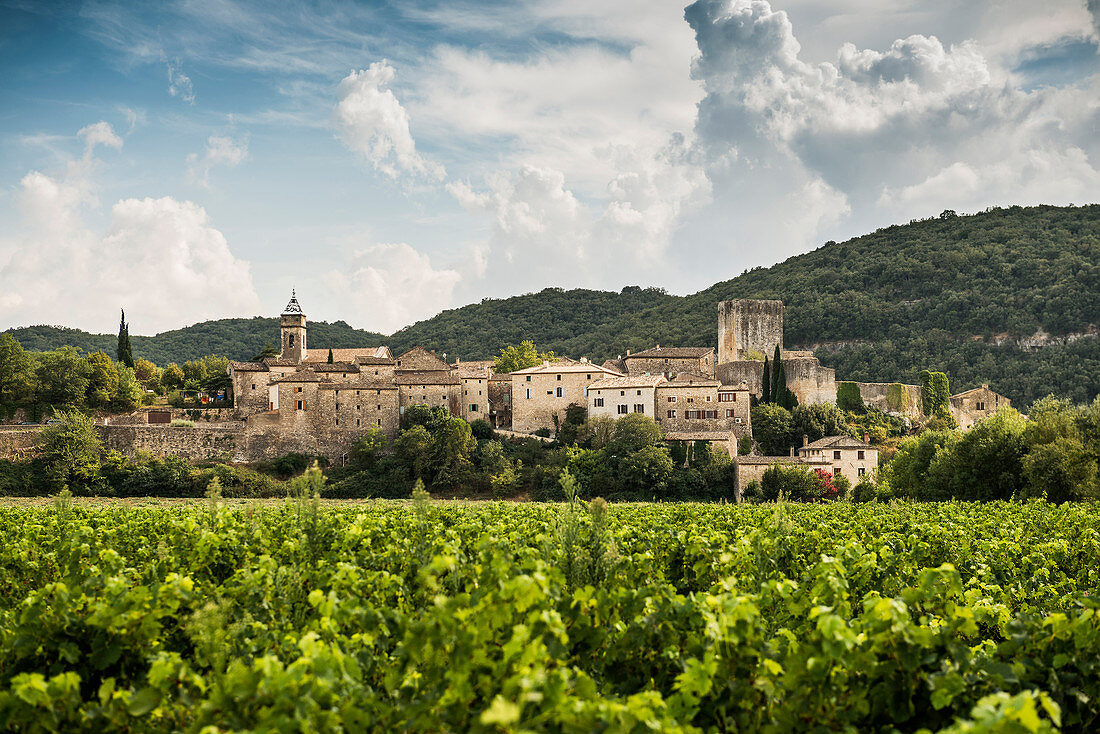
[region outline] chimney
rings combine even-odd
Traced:
[[[790,456],[793,457],[795,456],[796,451],[794,447],[791,447],[790,452]]]
[[[865,432],[864,431],[863,438],[864,443],[869,443],[869,433]]]
[[[628,348],[626,351],[626,356],[628,356],[628,358],[631,354],[631,350]]]
[[[589,361],[587,357],[582,357],[581,360],[582,363],[588,363]]]
[[[802,445],[803,447],[807,446],[809,442],[808,438],[808,434],[804,433],[802,439]]]

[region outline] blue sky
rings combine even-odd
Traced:
[[[878,0],[700,0],[692,4],[628,0],[465,3],[245,2],[192,0],[166,3],[0,3],[0,328],[46,322],[111,332],[125,306],[135,333],[153,333],[211,318],[277,313],[295,286],[309,316],[389,332],[448,307],[555,286],[614,289],[640,283],[683,294],[838,239],[943,210],[976,211],[991,205],[1091,202],[1100,190],[1100,68],[1095,1],[885,2]]]

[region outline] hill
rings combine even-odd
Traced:
[[[942,369],[950,375],[954,391],[986,382],[1022,406],[1050,392],[1084,402],[1100,394],[1100,339],[1095,338],[1100,319],[1100,205],[1077,207],[1008,207],[967,216],[945,215],[889,227],[840,243],[833,242],[769,268],[756,268],[687,297],[671,296],[658,289],[630,287],[620,292],[551,289],[506,299],[487,299],[414,324],[388,337],[355,330],[343,322],[311,324],[310,340],[313,345],[349,346],[386,341],[396,353],[417,344],[465,359],[486,358],[526,337],[557,353],[603,359],[654,345],[716,345],[716,301],[732,298],[780,298],[786,303],[785,337],[788,348],[814,348],[824,364],[835,367],[840,379],[915,382],[920,369]],[[134,337],[134,353],[162,364],[216,352],[237,359],[249,358],[277,335],[277,319],[218,320],[147,338]],[[80,347],[83,332],[36,328],[12,330],[26,348],[52,348],[68,342]],[[101,347],[111,353],[115,342],[112,334]]]

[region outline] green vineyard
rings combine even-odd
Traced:
[[[1095,731],[1100,724],[1100,510],[1095,506],[1042,503],[758,505],[457,504],[384,502],[336,506],[305,498],[270,505],[209,503],[159,508],[55,504],[0,509],[0,729],[20,731],[563,731],[941,731],[960,732]]]

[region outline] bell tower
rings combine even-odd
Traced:
[[[306,338],[307,331],[306,324],[306,318],[297,299],[293,289],[292,296],[281,316],[280,322],[281,332],[281,348],[280,359],[291,360],[299,363],[303,361],[307,353]]]

